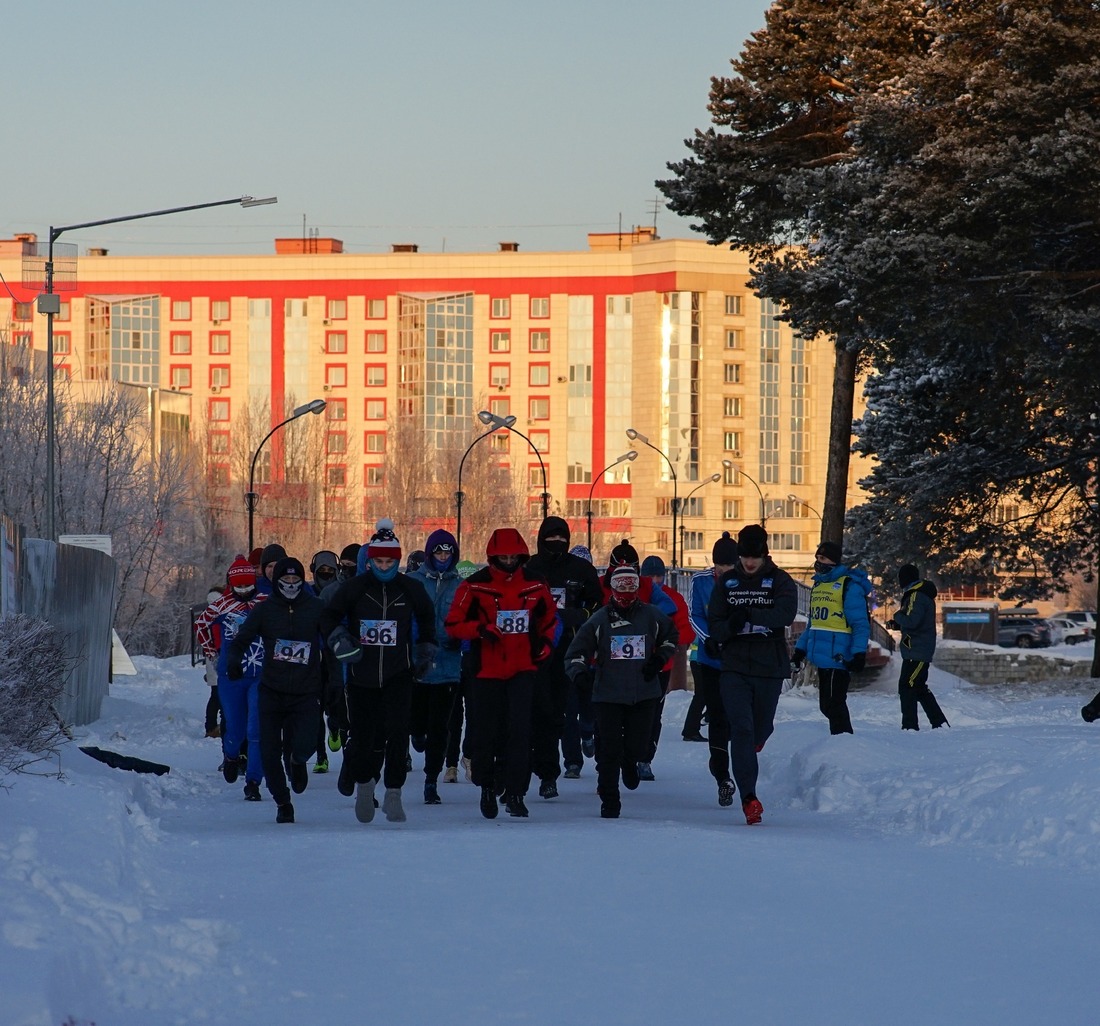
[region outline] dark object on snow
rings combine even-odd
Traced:
[[[144,773],[152,773],[158,775],[163,775],[170,772],[170,767],[166,765],[152,762],[131,756],[125,756],[118,753],[92,746],[81,746],[80,751],[114,768]]]

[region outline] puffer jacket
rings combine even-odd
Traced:
[[[419,679],[423,684],[457,683],[460,678],[461,642],[449,637],[445,629],[446,618],[452,606],[462,580],[454,569],[438,572],[429,568],[430,562],[426,561],[423,565],[408,575],[409,579],[418,582],[424,589],[435,610],[436,638],[439,646],[432,669]]]
[[[901,629],[899,650],[903,659],[931,662],[936,646],[936,603],[937,589],[931,581],[923,580],[910,585],[904,592],[900,607],[892,617]]]
[[[866,653],[870,630],[867,600],[872,585],[864,571],[837,565],[826,572],[814,574],[810,602],[810,622],[799,638],[794,648],[814,665],[823,669],[834,669],[847,664],[855,653]],[[823,601],[814,601],[821,598],[823,592],[834,592],[842,589],[842,620],[822,619],[828,607]]]
[[[691,580],[689,612],[690,623],[695,635],[696,642],[691,651],[691,660],[716,669],[720,668],[721,660],[708,655],[705,649],[705,642],[709,635],[709,628],[707,619],[709,602],[716,582],[715,573],[713,567],[694,574]]]

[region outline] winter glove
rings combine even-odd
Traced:
[[[1090,702],[1081,709],[1081,715],[1085,722],[1091,723],[1100,717],[1100,711],[1094,703]]]
[[[344,665],[358,663],[362,657],[362,650],[346,626],[340,625],[330,633],[328,640],[329,647],[340,664]]]
[[[863,651],[854,654],[846,664],[846,668],[850,673],[863,671],[866,661],[866,655]]]
[[[706,637],[703,642],[703,648],[706,655],[713,660],[720,661],[722,658],[722,652],[721,647],[717,640],[712,637]]]
[[[414,676],[418,679],[423,679],[432,668],[438,649],[436,644],[429,642],[422,642],[415,645],[413,649],[413,668]]]
[[[666,660],[664,660],[660,654],[656,653],[647,657],[644,661],[642,667],[642,675],[644,680],[651,680],[657,677]]]
[[[547,661],[551,656],[553,652],[553,647],[549,642],[544,639],[532,639],[532,659],[537,664],[541,664]]]
[[[579,692],[590,695],[593,687],[593,676],[590,670],[585,669],[577,672],[572,679],[572,683]]]
[[[891,619],[886,621],[884,626],[891,630],[900,631],[901,627],[895,619]]]
[[[748,620],[748,610],[741,608],[733,607],[726,618],[727,625],[731,637],[740,633]]]
[[[484,642],[491,644],[499,643],[504,640],[503,632],[493,623],[488,623],[481,626],[478,636]]]
[[[244,673],[240,662],[230,661],[226,667],[226,675],[227,679],[236,681],[243,679]]]
[[[792,672],[797,672],[801,670],[805,660],[805,652],[795,649],[791,657],[791,666]]]

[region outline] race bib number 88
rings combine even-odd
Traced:
[[[496,625],[503,634],[525,634],[529,632],[529,612],[525,610],[507,611],[497,611]]]
[[[371,646],[394,647],[397,643],[397,622],[393,620],[360,620],[360,641],[362,645]]]
[[[610,654],[612,659],[640,660],[645,658],[645,636],[640,634],[635,636],[616,636],[611,638]]]
[[[311,642],[276,639],[274,648],[273,659],[299,665],[306,665],[309,661],[311,649]]]

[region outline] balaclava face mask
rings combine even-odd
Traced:
[[[303,581],[300,579],[293,581],[286,578],[280,578],[277,582],[277,587],[281,595],[289,601],[296,599],[302,591]]]
[[[246,601],[250,599],[255,595],[256,591],[255,584],[244,586],[234,586],[232,589],[235,597],[242,601]]]

